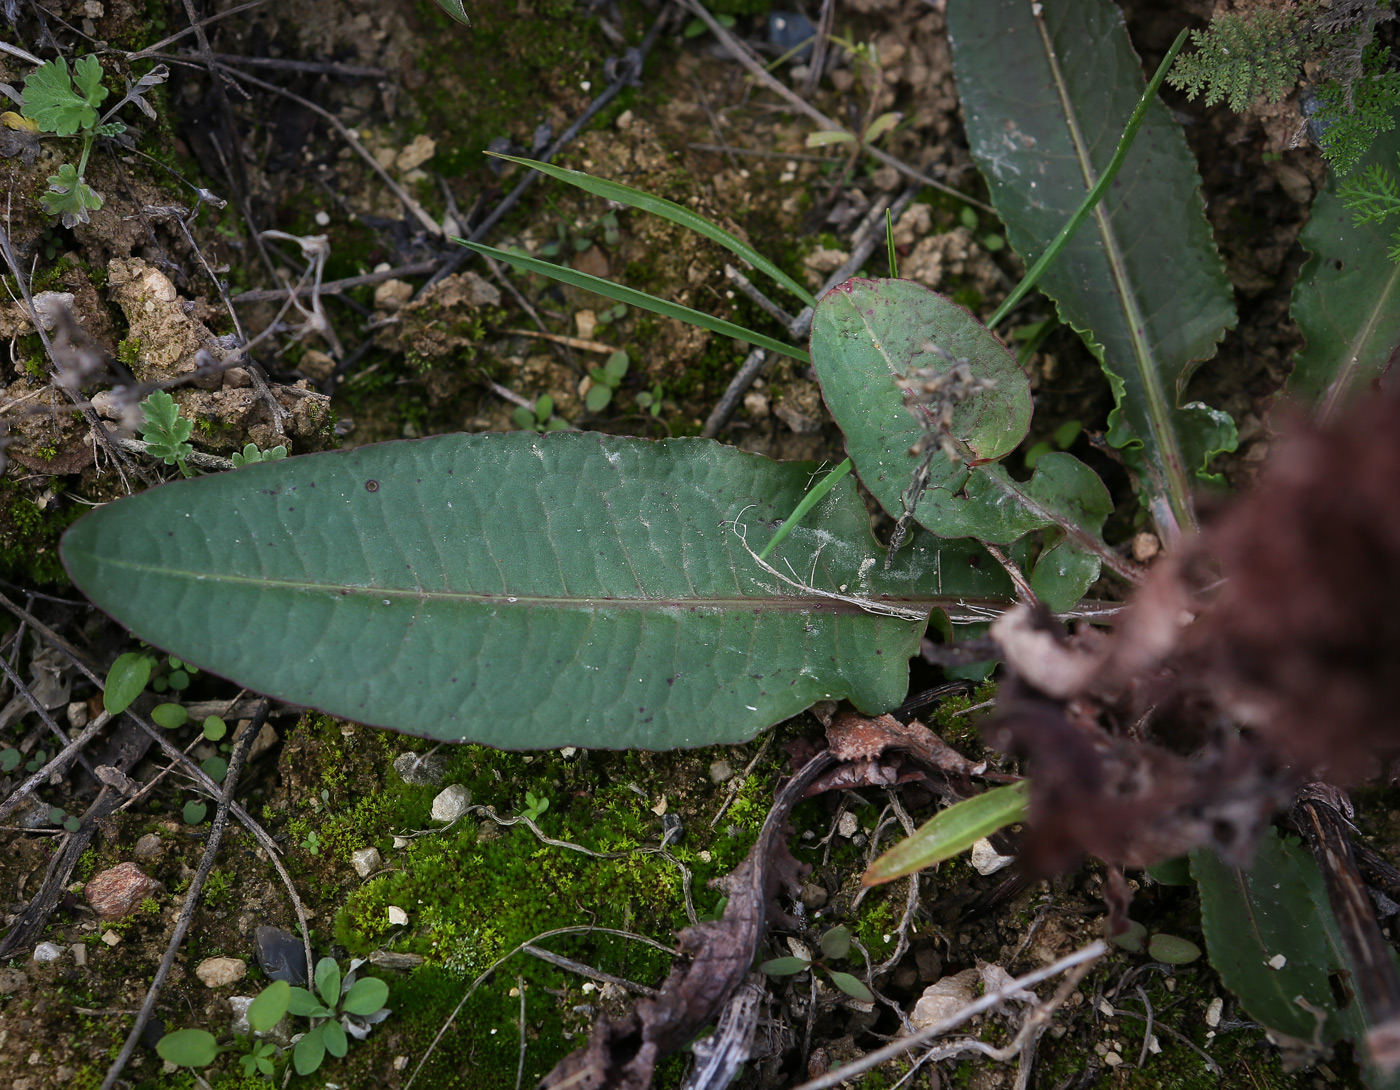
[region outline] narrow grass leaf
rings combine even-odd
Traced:
[[[525,166],[604,198],[657,215],[714,241],[781,285],[807,305],[812,307],[816,301],[808,290],[755,249],[734,235],[705,218],[677,203],[616,182],[535,160],[491,152],[486,153],[498,158]]]
[[[457,242],[476,252],[490,256],[518,268],[637,307],[781,354],[805,363],[809,362],[808,354],[803,350],[727,321],[623,285],[533,257],[457,238]]]
[[[1029,786],[1026,780],[1017,783],[995,788],[943,810],[904,841],[877,859],[862,877],[862,884],[870,886],[900,878],[955,856],[972,847],[975,842],[1011,824],[1026,820]]]

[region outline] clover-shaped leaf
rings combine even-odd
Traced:
[[[93,57],[81,58],[75,65],[79,86],[85,92],[81,95],[74,89],[66,60],[61,56],[42,65],[25,80],[23,116],[35,121],[43,131],[69,137],[81,129],[94,127],[98,116],[96,107],[108,92],[100,84],[102,73],[100,63]]]

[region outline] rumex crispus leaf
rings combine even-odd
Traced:
[[[1061,254],[1043,273],[1038,286],[1057,303],[1062,319],[1082,335],[1110,378],[1117,406],[1110,416],[1109,440],[1138,468],[1146,498],[1162,532],[1195,524],[1189,497],[1194,480],[1214,451],[1235,449],[1235,429],[1228,416],[1197,404],[1183,405],[1186,384],[1198,362],[1213,355],[1218,341],[1235,320],[1231,289],[1204,216],[1197,171],[1179,127],[1162,104],[1153,102],[1116,181]],[[1110,159],[1146,84],[1118,8],[1107,0],[1035,5],[1017,0],[948,0],[948,23],[971,148],[1013,246],[1029,266],[1075,211]]]
[[[758,549],[805,492],[814,466],[773,462],[704,440],[645,441],[583,433],[518,433],[437,437],[299,457],[165,486],[105,506],[70,529],[61,550],[74,582],[114,617],[181,658],[266,693],[362,722],[443,739],[468,739],[505,748],[592,747],[674,748],[742,739],[823,699],[847,697],[866,712],[886,710],[902,701],[928,609],[1006,601],[1009,583],[979,546],[917,537],[885,572],[864,508],[848,480],[834,490],[762,566],[743,544]],[[835,593],[909,611],[908,618],[877,615]]]
[[[1338,182],[1334,176],[1314,200],[1311,216],[1298,239],[1311,255],[1301,271],[1293,291],[1291,314],[1306,339],[1306,347],[1297,355],[1287,392],[1311,409],[1322,420],[1331,419],[1348,400],[1365,390],[1387,367],[1400,340],[1400,263],[1390,260],[1391,226],[1384,222],[1355,222],[1357,217],[1338,194]],[[1373,163],[1394,171],[1400,159],[1400,130],[1379,136],[1361,163],[1362,172]]]

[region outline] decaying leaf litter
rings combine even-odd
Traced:
[[[497,400],[502,389],[525,401],[543,393],[556,395],[562,417],[578,420],[581,402],[576,380],[585,368],[571,355],[585,351],[577,343],[563,345],[557,356],[537,353],[529,340],[505,341],[502,327],[517,328],[525,317],[513,312],[511,289],[462,274],[422,300],[416,312],[411,277],[440,269],[430,238],[450,213],[459,227],[477,224],[496,206],[487,199],[474,208],[481,187],[451,179],[439,188],[429,176],[410,180],[427,162],[421,157],[428,147],[406,134],[428,115],[425,134],[439,149],[446,143],[430,126],[445,124],[433,105],[398,106],[424,89],[421,73],[407,72],[404,59],[427,55],[428,12],[416,12],[418,25],[408,15],[324,10],[301,20],[299,35],[273,22],[251,18],[246,24],[237,13],[194,34],[197,46],[184,63],[210,63],[215,49],[197,38],[203,35],[218,43],[221,57],[272,43],[275,61],[292,55],[292,66],[273,65],[255,80],[229,77],[206,86],[187,66],[181,95],[196,107],[191,116],[205,121],[186,121],[173,139],[183,141],[175,150],[190,153],[198,164],[194,172],[230,183],[224,188],[210,184],[210,192],[231,200],[237,213],[223,221],[233,236],[217,232],[190,216],[191,207],[206,198],[186,188],[178,197],[161,190],[165,179],[118,158],[93,170],[111,171],[103,191],[114,203],[91,231],[76,231],[71,239],[80,258],[55,279],[64,290],[73,291],[79,328],[64,327],[54,339],[61,360],[92,355],[95,346],[129,366],[143,382],[203,373],[205,383],[230,349],[221,339],[238,324],[221,313],[209,272],[226,264],[235,279],[243,272],[246,286],[266,289],[272,282],[256,265],[254,252],[287,243],[286,250],[269,250],[262,269],[281,265],[292,281],[302,276],[306,283],[367,274],[375,293],[363,292],[357,300],[309,294],[302,309],[290,309],[274,323],[272,310],[253,319],[251,307],[267,304],[243,301],[234,312],[250,331],[271,330],[260,343],[275,353],[265,359],[271,383],[260,389],[261,376],[253,368],[232,368],[209,389],[179,387],[179,396],[193,415],[216,425],[205,438],[205,447],[216,453],[238,450],[249,440],[265,448],[289,437],[296,454],[330,445],[348,415],[356,422],[348,441],[508,425],[510,400]],[[647,108],[648,68],[630,95],[630,118],[619,112],[605,131],[586,133],[571,145],[579,159],[573,164],[611,176],[629,176],[635,184],[675,185],[677,197],[701,196],[709,212],[738,219],[740,210],[747,206],[749,231],[779,230],[778,224],[791,236],[809,234],[813,227],[833,229],[838,248],[849,228],[878,223],[868,199],[876,192],[896,193],[898,176],[872,177],[855,193],[850,186],[836,187],[814,210],[802,209],[801,187],[815,185],[815,170],[801,148],[808,126],[767,114],[763,97],[735,98],[733,68],[719,58],[703,59],[699,49],[679,47],[671,36],[657,48],[681,49],[677,76],[694,82],[679,85],[664,108]],[[1278,319],[1286,304],[1288,277],[1280,275],[1290,258],[1288,244],[1321,172],[1303,154],[1273,163],[1260,162],[1258,140],[1251,136],[1248,181],[1243,187],[1236,180],[1214,189],[1210,210],[1231,272],[1247,303],[1244,323],[1236,340],[1229,339],[1207,378],[1220,389],[1203,394],[1205,402],[1224,406],[1235,413],[1252,445],[1247,444],[1234,476],[1241,481],[1248,478],[1267,442],[1262,423],[1268,398],[1287,370],[1288,324]],[[44,1086],[45,1080],[69,1081],[93,1071],[99,1080],[108,1067],[104,1052],[126,1035],[111,1022],[122,1017],[111,1012],[139,1006],[178,909],[153,897],[156,912],[109,931],[119,942],[85,945],[94,952],[80,967],[71,947],[54,963],[26,963],[24,979],[7,979],[26,1017],[18,1021],[6,1010],[15,1041],[42,1043],[42,1047],[6,1046],[4,1062]],[[1096,931],[1093,886],[1066,880],[1048,888],[1057,895],[1046,901],[1042,892],[1015,890],[1022,880],[1012,881],[998,896],[1011,898],[1010,904],[987,916],[988,906],[998,902],[972,900],[970,913],[961,911],[979,889],[988,894],[993,880],[966,874],[952,876],[953,891],[920,909],[933,918],[899,919],[911,899],[895,898],[890,939],[911,947],[909,956],[888,966],[890,996],[917,995],[917,984],[957,975],[950,971],[981,956],[989,965],[1014,971],[1084,944]],[[321,830],[329,830],[332,814],[330,796],[342,807],[350,795],[373,791],[376,777],[391,777],[387,759],[352,767],[356,791],[324,775],[329,760],[312,761],[309,767],[297,767],[309,754],[335,752],[336,739],[355,740],[355,733],[305,719],[284,741],[279,778],[265,764],[254,796],[265,800],[262,820],[282,839],[281,850],[295,876],[299,913],[310,907],[317,955],[334,936],[333,915],[349,887],[360,884],[345,868],[350,846],[336,843],[325,855],[305,847],[314,831],[314,815],[325,817]],[[960,150],[944,39],[939,11],[865,12],[889,72],[873,103],[879,109],[898,104],[911,111],[918,123],[897,137],[910,161],[951,167],[954,181],[967,160]],[[123,463],[117,449],[100,453],[87,441],[85,428],[47,411],[24,416],[14,425],[11,475],[34,475],[17,483],[27,489],[40,520],[52,506],[60,516],[70,500],[54,486],[69,468],[79,475],[76,493],[86,499],[105,499],[120,493],[106,460],[100,480],[95,467],[89,470],[94,457],[118,459],[124,471],[150,480],[155,469],[135,455]],[[823,1065],[869,1050],[870,1034],[896,1028],[896,1009],[886,1006],[882,1023],[820,991],[804,996],[804,985],[784,991],[784,1008],[765,1032],[776,1034],[778,1049],[768,1061],[768,1078],[792,1084],[795,1070],[819,1073]],[[947,230],[955,221],[951,209],[915,204],[904,235],[902,218],[896,238],[902,252],[902,271],[925,280],[946,280],[945,287],[975,290],[989,303],[1015,279],[1015,270],[1001,266],[979,244],[977,233],[966,226]],[[795,370],[774,370],[749,394],[732,436],[742,445],[777,455],[837,457],[829,430],[823,433],[816,390]],[[671,388],[674,411],[651,419],[682,430],[698,426],[717,398],[739,357],[737,353],[707,379],[696,379],[715,363],[701,358],[705,337],[673,335],[654,360],[647,359],[648,374]],[[200,843],[182,838],[179,800],[167,800],[144,825],[121,817],[97,834],[87,833],[99,847],[87,865],[95,869],[129,857],[140,837],[154,835],[160,845],[157,869],[170,888],[180,884],[198,860]],[[731,289],[716,277],[705,275],[705,249],[671,235],[647,239],[633,249],[631,239],[619,239],[617,247],[631,253],[611,252],[607,241],[578,250],[580,262],[624,267],[645,260],[648,249],[679,247],[676,264],[651,270],[662,282],[650,284],[660,294],[687,297],[700,306]],[[714,809],[722,806],[725,792],[712,786],[703,760],[695,760],[670,771],[653,771],[657,783],[638,783],[647,803],[642,811],[653,815],[645,835],[663,846],[675,835],[666,831],[666,812],[682,814],[682,825],[693,840],[709,819],[703,795],[714,795]],[[1032,361],[1032,385],[1043,402],[1062,408],[1062,418],[1103,419],[1105,410],[1069,337],[1049,342],[1049,349]],[[288,900],[276,889],[250,891],[246,900],[238,892],[212,908],[197,910],[212,917],[235,915],[234,924],[208,919],[203,937],[184,959],[191,968],[197,952],[248,955],[252,926],[269,913],[297,930]],[[1115,989],[1113,1000],[1094,1005],[1102,1013],[1104,1004],[1120,1019],[1104,1029],[1076,1020],[1057,1046],[1073,1057],[1075,1072],[1125,1066],[1109,1059],[1134,1059],[1125,1043],[1127,1008],[1118,1003],[1118,994],[1129,985],[1119,971],[1110,971],[1104,987]],[[229,122],[247,125],[253,102],[270,111],[272,99],[257,97],[279,73],[296,73],[287,84],[297,99],[277,96],[294,107],[281,114],[257,156],[230,156]],[[350,1053],[348,1072],[392,1086],[404,1080],[412,1064],[398,1065],[398,1058],[415,1051],[414,1063],[427,1043],[418,1033],[409,1040],[370,1037],[370,1049]],[[816,855],[818,874],[830,889],[803,891],[801,902],[814,912],[817,900],[827,901],[825,922],[873,915],[869,904],[849,910],[859,863],[832,863],[830,856]],[[99,678],[118,634],[102,630],[65,602],[50,602],[39,597],[24,600],[52,626],[79,637]],[[546,292],[540,295],[541,284],[515,287],[557,337],[591,341],[574,311],[602,309],[579,305],[586,300]],[[825,833],[830,844],[850,844],[901,812],[893,795],[889,811],[871,824],[858,820],[847,837],[839,831],[845,819],[860,811],[849,795],[829,814],[810,815],[806,821],[814,839]],[[583,79],[562,78],[552,102],[539,108],[558,132],[580,115],[608,73],[590,70],[592,87],[582,88]],[[47,864],[63,858],[63,853],[50,854],[32,833],[16,838],[15,900],[28,903]],[[538,1057],[530,1039],[540,1026],[526,1018],[517,1024],[501,1022],[499,1031],[512,1039],[508,1051],[525,1059],[503,1066],[500,1085],[509,1085],[524,1070],[527,1077],[543,1073],[551,1058]],[[188,1022],[218,1027],[228,1022],[221,995],[190,979],[178,960],[172,979],[184,973],[186,1010],[176,1013],[173,1024],[187,1024],[184,1017],[192,1006],[198,1015]],[[499,370],[481,364],[481,371],[442,365],[471,340],[510,344],[516,356]],[[1213,985],[1203,973],[1199,981],[1186,979],[1197,970],[1176,970],[1196,1006],[1181,1000],[1179,1030],[1201,1037]],[[42,222],[22,201],[6,225],[19,253],[39,251],[43,245],[61,249],[67,239],[44,239]],[[54,894],[61,894],[58,915],[50,916],[48,925],[89,940],[98,937],[73,890],[63,893],[66,882],[50,882]],[[252,232],[272,227],[295,239],[314,235],[325,226],[332,258],[371,240],[369,251],[338,271],[323,264],[325,251],[316,243],[297,244],[289,238],[260,240]],[[598,233],[606,228],[568,218],[567,212],[556,223],[547,219],[560,205],[545,205],[543,224],[522,227],[524,233],[536,226],[538,238],[557,237],[562,226],[567,244],[573,245],[575,232]],[[641,13],[633,18],[605,11],[596,28],[589,25],[593,41],[602,41],[604,19],[610,27],[626,26],[631,39],[639,42],[656,13]],[[122,29],[103,20],[141,24],[134,11],[74,12],[69,22],[82,28],[85,17],[114,41]],[[331,169],[319,172],[320,180],[288,195],[288,167],[308,154],[313,163],[330,160]],[[75,770],[45,802],[72,803],[77,813],[94,781]],[[865,107],[856,81],[833,77],[834,84],[813,100],[839,115],[843,95]],[[709,152],[689,145],[730,142],[741,147],[792,148],[791,157],[771,162],[731,149]],[[1208,187],[1214,170],[1224,176],[1238,159],[1213,144],[1194,148],[1205,165]],[[506,134],[518,150],[538,153],[539,134],[512,117],[495,135]],[[6,399],[42,402],[45,387],[18,367]],[[695,183],[672,172],[653,140],[686,156],[687,170],[711,183],[701,193],[694,192]],[[835,271],[842,250],[821,245],[806,255],[813,270]],[[1242,234],[1240,209],[1256,214],[1265,209],[1266,238]],[[104,754],[100,766],[136,770],[138,783],[151,778],[141,771],[138,757]],[[593,993],[582,991],[579,979],[554,980],[545,985],[585,1001]],[[1053,1037],[1042,1046],[1038,1078],[1052,1078],[1055,1051]],[[904,777],[877,761],[864,783],[887,783]],[[101,287],[121,309],[110,311],[93,283],[92,269],[106,270],[109,279]],[[1217,139],[1221,125],[1245,124],[1215,117],[1205,123],[1205,130],[1187,134]],[[122,424],[134,405],[109,403],[105,419]],[[313,386],[339,390],[348,412],[314,394]],[[471,1072],[485,1073],[480,1057],[469,1051],[476,1068],[460,1066],[455,1077],[474,1086]],[[820,737],[810,720],[785,728],[790,741],[795,736]],[[235,721],[249,716],[226,708],[232,693],[212,689],[207,695],[220,697],[221,711]],[[1134,22],[1139,46],[1154,39],[1151,33],[1137,33],[1160,14],[1147,13]],[[1170,1014],[1143,997],[1146,1016],[1170,1026]],[[349,402],[357,374],[380,397],[361,396]],[[576,1013],[568,1032],[582,1032],[593,1024],[590,1012]],[[323,117],[316,108],[330,110],[340,124],[330,132],[315,128]],[[519,986],[510,1007],[526,999],[534,1006],[540,993]],[[518,59],[522,48],[508,33],[494,38]],[[503,787],[497,809],[526,805]],[[26,629],[38,631],[37,623],[11,633],[17,652],[22,652]],[[107,959],[122,979],[107,979],[98,955],[117,955]],[[150,1054],[133,1054],[146,1061],[130,1070],[149,1074],[155,1070]],[[624,335],[640,336],[635,315],[624,319]],[[135,751],[146,744],[134,727],[125,726]],[[354,80],[382,79],[376,95]],[[477,13],[478,33],[491,25],[491,13]],[[623,416],[600,423],[627,431],[628,422]],[[1151,1076],[1146,1035],[1142,1038],[1144,1073]],[[767,192],[784,199],[756,211]],[[171,32],[190,13],[170,12]],[[756,831],[756,826],[732,826],[743,839]],[[502,315],[471,316],[490,306],[502,308]],[[509,968],[482,986],[504,985]],[[1197,1056],[1184,1052],[1184,1061],[1208,1070]],[[622,221],[628,231],[648,230],[629,218]],[[763,753],[757,746],[742,754],[743,763]],[[350,224],[337,218],[350,208],[358,219]],[[588,789],[587,775],[574,778],[575,789]],[[428,1068],[422,1078],[437,1070],[439,1081],[451,1067]],[[66,714],[69,692],[53,705]],[[318,202],[329,224],[308,210]],[[547,1005],[563,1007],[569,1000],[557,995]],[[20,174],[12,184],[19,190],[30,183]],[[351,62],[334,52],[337,46],[350,50]],[[751,138],[740,141],[733,133],[739,125]],[[555,793],[554,810],[559,815],[565,800]],[[696,139],[697,128],[709,126],[712,134]],[[36,733],[25,754],[32,753],[42,737]],[[67,715],[76,731],[82,712]],[[783,1034],[792,1034],[791,1048],[782,1049]],[[1055,376],[1077,376],[1060,387]],[[665,921],[656,928],[656,937],[666,937]],[[928,923],[942,936],[930,942]],[[155,739],[168,745],[168,737],[154,729]],[[16,657],[16,668],[29,666],[23,655]],[[732,751],[727,761],[739,764],[740,752]],[[367,163],[373,158],[377,172],[373,181]],[[770,778],[780,763],[770,755]],[[1038,404],[1040,418],[1055,418]],[[405,72],[400,81],[381,74]],[[155,35],[132,44],[149,46]],[[464,414],[462,401],[478,407]],[[318,781],[313,771],[318,764],[324,778]],[[378,263],[390,266],[382,272],[372,271]],[[1177,931],[1192,925],[1172,921]],[[643,427],[656,428],[639,413]],[[579,218],[588,221],[595,214],[585,211]],[[399,139],[380,142],[387,132]],[[596,912],[597,906],[583,906],[584,913]],[[129,336],[119,337],[124,320]],[[858,773],[846,783],[862,783]],[[184,849],[172,852],[168,840]],[[426,805],[419,810],[426,827]],[[180,43],[160,47],[177,51]],[[986,1052],[989,1045],[967,1047]],[[710,847],[695,854],[716,854]],[[802,855],[802,839],[793,841]],[[884,939],[884,931],[866,936]],[[675,810],[662,805],[675,799]],[[336,313],[338,305],[347,308],[342,316]],[[393,832],[410,833],[409,825]]]

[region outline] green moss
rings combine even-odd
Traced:
[[[139,361],[142,344],[140,337],[130,337],[120,341],[117,348],[117,356],[118,360],[129,367],[134,365]]]
[[[62,532],[85,511],[77,504],[63,504],[44,510],[22,493],[21,486],[4,480],[0,485],[0,578],[19,583],[66,584],[67,578],[57,551],[57,541]]]

